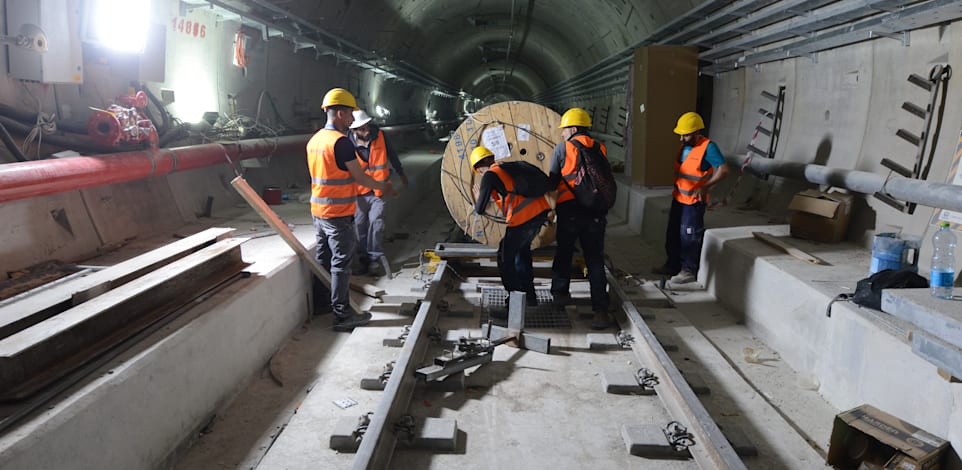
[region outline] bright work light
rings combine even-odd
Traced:
[[[124,52],[142,53],[145,48],[151,10],[151,0],[89,0],[87,4],[85,40],[96,43],[108,48]]]

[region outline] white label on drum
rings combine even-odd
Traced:
[[[524,141],[529,141],[530,137],[530,133],[531,125],[529,124],[519,124],[517,127],[517,139],[519,142]]]
[[[495,160],[500,160],[509,157],[511,153],[504,130],[503,126],[493,126],[485,129],[482,134],[482,142],[485,147],[492,151],[495,157]]]

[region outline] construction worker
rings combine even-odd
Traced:
[[[576,241],[580,241],[582,252],[587,268],[593,314],[592,329],[606,329],[612,324],[608,311],[610,301],[607,291],[607,282],[604,264],[604,241],[607,222],[606,214],[592,211],[577,201],[570,187],[575,184],[579,161],[577,148],[572,141],[576,140],[586,147],[592,147],[596,141],[587,133],[591,126],[591,119],[587,112],[580,108],[571,108],[564,113],[559,126],[562,130],[563,141],[554,148],[550,168],[550,185],[558,190],[556,205],[557,224],[556,233],[557,248],[553,262],[551,291],[554,305],[559,308],[570,301],[570,283],[572,258]],[[602,154],[607,158],[606,148],[598,141]]]
[[[709,190],[726,176],[729,171],[722,154],[716,144],[700,133],[705,127],[701,116],[694,112],[686,112],[678,120],[673,132],[679,135],[681,144],[675,163],[675,184],[667,229],[665,246],[668,259],[665,264],[653,270],[655,274],[671,276],[671,282],[678,284],[696,282],[699,267],[704,230],[704,216],[709,196]]]
[[[397,154],[379,128],[371,123],[372,118],[363,110],[353,111],[354,120],[349,137],[354,145],[357,158],[362,169],[377,182],[389,182],[392,169],[401,179],[402,188],[407,188],[408,181]],[[386,275],[390,275],[390,269],[382,247],[382,238],[384,227],[384,192],[358,184],[356,224],[360,262],[359,274],[365,274],[371,271],[376,271],[380,261]]]
[[[499,244],[497,261],[503,285],[508,292],[517,291],[526,293],[526,302],[528,306],[538,306],[534,284],[531,244],[546,222],[550,206],[544,196],[536,197],[525,197],[515,192],[516,183],[515,176],[510,174],[496,162],[492,151],[483,146],[478,146],[471,152],[469,160],[475,172],[481,175],[480,183],[474,186],[475,210],[478,214],[484,214],[491,199],[499,206],[506,220],[507,226],[504,237]],[[507,311],[492,312],[492,316],[507,317]]]
[[[329,271],[332,279],[330,289],[314,278],[314,314],[334,311],[334,329],[338,331],[349,331],[355,327],[367,324],[371,317],[370,313],[355,313],[350,306],[349,287],[352,259],[356,244],[354,222],[358,184],[382,191],[391,196],[398,194],[389,182],[377,182],[362,170],[354,151],[354,146],[345,134],[354,120],[352,112],[358,108],[354,96],[343,88],[333,88],[323,97],[322,108],[327,114],[327,124],[313,136],[307,146],[307,163],[312,180],[311,211],[317,239],[316,260]]]

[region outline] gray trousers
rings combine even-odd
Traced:
[[[355,216],[358,244],[357,249],[362,258],[362,262],[375,262],[384,254],[382,242],[384,227],[384,210],[385,204],[383,199],[374,195],[373,191],[357,198],[357,207]]]
[[[349,284],[351,272],[351,264],[356,244],[356,238],[353,216],[333,218],[323,218],[313,217],[313,222],[316,234],[316,260],[330,272],[331,278],[330,300],[335,316],[344,318],[353,314],[350,306],[349,289]],[[315,302],[322,301],[315,298]]]

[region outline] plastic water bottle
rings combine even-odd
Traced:
[[[950,229],[948,222],[939,222],[940,229],[933,235],[933,245],[934,249],[931,267],[930,294],[934,297],[945,299],[951,299],[953,295],[953,287],[955,275],[955,257],[954,250],[957,244],[957,239]]]

